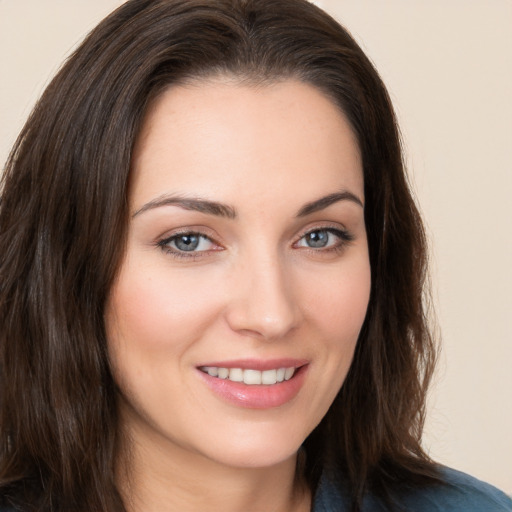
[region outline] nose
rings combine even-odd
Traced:
[[[231,276],[230,296],[226,316],[229,327],[238,333],[271,341],[281,338],[299,325],[301,318],[300,308],[294,289],[294,284],[291,272],[286,270],[285,265],[274,258],[261,259],[253,258],[249,261],[245,261]]]

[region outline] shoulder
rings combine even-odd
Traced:
[[[446,511],[475,512],[485,511],[490,512],[512,512],[512,499],[504,493],[491,485],[464,473],[441,466],[440,471],[444,485],[438,485],[401,493],[401,501],[406,508],[411,507],[418,512],[437,511],[442,512]]]
[[[442,483],[418,488],[409,488],[405,487],[392,493],[398,510],[422,512],[512,512],[512,499],[496,488],[464,473],[445,467],[439,467]],[[350,502],[348,490],[336,483],[334,479],[323,475],[315,497],[313,512],[339,512],[345,510],[350,510]],[[373,495],[367,495],[363,503],[363,512],[385,512],[390,511],[383,502]]]

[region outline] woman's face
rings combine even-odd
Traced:
[[[131,214],[127,250],[106,308],[106,322],[110,355],[119,389],[122,420],[138,446],[183,457],[205,458],[230,467],[264,467],[292,459],[301,444],[326,413],[347,375],[370,296],[370,269],[363,210],[364,194],[361,156],[350,126],[334,104],[313,87],[293,80],[255,88],[218,80],[169,89],[157,99],[148,113],[134,152],[130,197]]]

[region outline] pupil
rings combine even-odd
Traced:
[[[310,247],[316,247],[314,248],[323,247],[327,244],[328,240],[328,233],[325,231],[315,231],[308,234],[307,241],[307,242]]]
[[[199,243],[199,237],[196,235],[182,235],[176,239],[175,243],[177,248],[184,251],[193,251],[198,247]]]

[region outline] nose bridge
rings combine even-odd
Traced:
[[[228,321],[232,329],[243,333],[262,337],[269,340],[281,337],[297,325],[299,318],[299,309],[294,292],[291,270],[280,257],[278,251],[260,247],[257,251],[252,253],[250,257],[241,258],[234,273],[232,296],[228,313]]]

